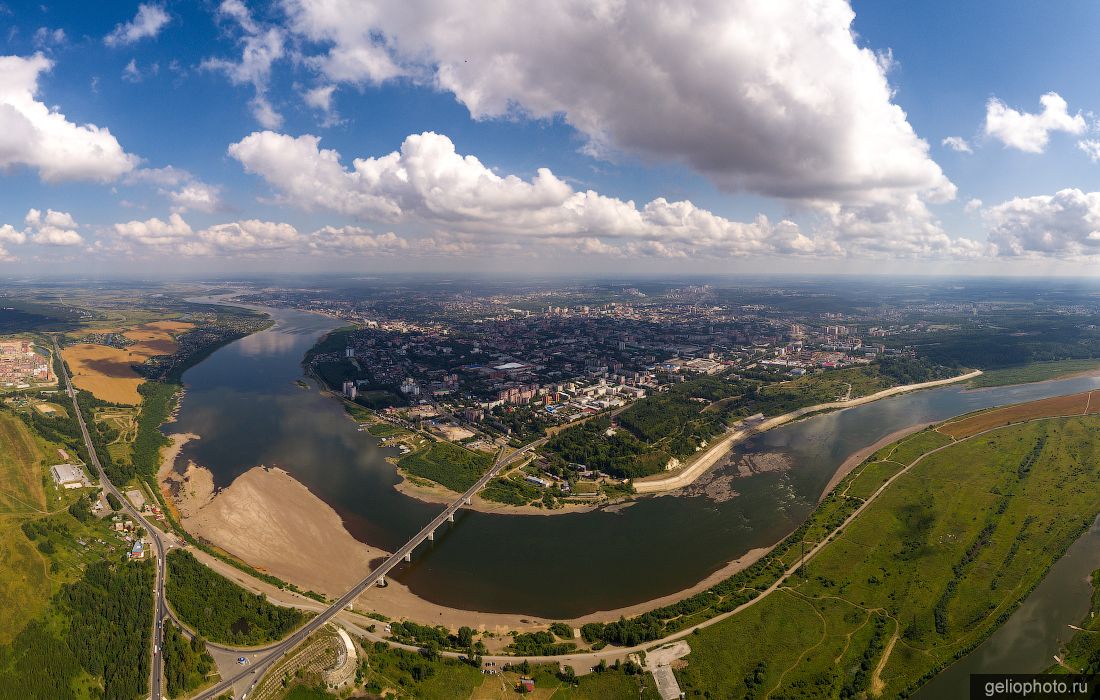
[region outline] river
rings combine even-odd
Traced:
[[[522,516],[461,512],[456,523],[416,552],[413,562],[397,569],[392,576],[429,601],[460,609],[523,613],[546,618],[567,618],[636,604],[687,588],[753,548],[771,545],[797,527],[808,516],[838,466],[852,453],[901,428],[992,406],[1100,388],[1100,379],[1091,377],[971,391],[955,385],[889,398],[862,406],[812,417],[756,436],[733,451],[734,460],[747,451],[784,453],[792,468],[732,480],[738,496],[720,503],[703,496],[665,496],[641,499],[627,508],[550,516]],[[307,312],[273,309],[274,327],[223,347],[183,375],[187,390],[173,432],[194,432],[203,437],[184,446],[180,461],[193,460],[211,469],[217,486],[225,486],[257,464],[282,466],[340,514],[348,530],[360,540],[393,552],[443,507],[403,496],[393,488],[398,478],[385,457],[394,453],[348,420],[340,404],[316,390],[297,387],[303,354],[326,332],[341,324],[332,319]]]
[[[1075,633],[1067,625],[1078,625],[1089,611],[1092,588],[1090,580],[1092,572],[1100,567],[1100,527],[1097,521],[1073,543],[1011,617],[974,651],[939,674],[913,696],[921,700],[937,700],[941,698],[969,697],[969,678],[971,674],[994,673],[1039,673],[1055,664],[1054,656]]]

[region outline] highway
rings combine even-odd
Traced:
[[[161,645],[161,632],[166,613],[164,586],[165,580],[165,549],[160,533],[128,500],[108,478],[103,469],[90,436],[84,417],[80,409],[67,369],[61,359],[60,350],[54,337],[53,342],[54,350],[61,366],[67,392],[72,402],[90,460],[98,475],[101,485],[106,491],[115,495],[122,504],[124,511],[145,529],[155,546],[155,605],[153,627],[153,652],[151,668],[151,700],[162,700],[163,659]]]
[[[269,647],[248,650],[250,653],[269,652],[268,656],[245,668],[241,672],[196,696],[197,700],[208,700],[229,691],[238,683],[250,676],[255,678],[249,689],[281,658],[353,602],[360,593],[375,584],[413,552],[415,548],[426,540],[434,538],[434,533],[464,505],[468,505],[472,498],[505,468],[514,464],[545,441],[541,439],[528,444],[506,456],[502,453],[488,471],[471,487],[442,511],[415,535],[339,599],[285,639]]]

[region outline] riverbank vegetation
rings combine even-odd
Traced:
[[[771,417],[809,406],[866,396],[896,386],[948,378],[960,374],[958,369],[908,357],[885,358],[869,365],[824,371],[784,382],[770,382],[732,374],[701,377],[675,384],[667,391],[638,400],[615,417],[604,415],[558,432],[548,440],[542,451],[552,470],[565,477],[570,464],[583,465],[618,478],[636,478],[654,474],[686,461],[717,439],[739,421],[755,414]]]
[[[1090,581],[1092,592],[1089,612],[1075,626],[1075,633],[1059,654],[1061,661],[1048,668],[1045,672],[1063,674],[1070,673],[1095,674],[1100,673],[1100,569],[1091,574]]]
[[[492,466],[493,456],[483,453],[475,452],[451,443],[433,441],[427,447],[401,457],[398,461],[398,467],[410,474],[436,482],[453,491],[461,493],[468,489]]]
[[[215,642],[244,646],[253,646],[275,641],[284,637],[303,623],[306,617],[300,610],[272,605],[263,595],[251,593],[200,563],[191,553],[184,550],[174,550],[167,555],[166,593],[169,602],[181,621],[203,636]]]
[[[969,381],[968,385],[973,388],[982,388],[1039,382],[1069,377],[1075,375],[1100,373],[1100,359],[1077,359],[1075,360],[1060,360],[1044,362],[1038,362],[1017,366],[990,370]]]
[[[1055,418],[998,429],[929,455],[900,477],[807,564],[801,575],[791,576],[779,590],[748,609],[692,636],[688,666],[678,673],[683,688],[731,692],[747,677],[758,678],[761,691],[776,694],[811,693],[817,697],[850,697],[864,691],[891,696],[910,692],[947,664],[972,649],[1002,623],[1100,511],[1100,494],[1087,486],[1100,477],[1100,449],[1091,438],[1100,418]],[[859,476],[837,490],[851,492]]]

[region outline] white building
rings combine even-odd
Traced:
[[[65,464],[51,466],[51,474],[56,484],[61,487],[68,489],[73,489],[85,487],[90,485],[81,467],[77,465]]]

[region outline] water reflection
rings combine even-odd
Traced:
[[[418,551],[413,563],[394,573],[417,594],[444,605],[481,611],[520,612],[549,617],[569,617],[636,604],[689,587],[749,550],[777,542],[806,518],[836,469],[849,454],[897,430],[916,423],[943,419],[982,407],[1080,391],[1100,385],[1099,380],[1090,378],[974,392],[952,387],[894,397],[849,410],[816,416],[758,436],[737,449],[732,462],[718,473],[735,472],[738,457],[752,452],[782,452],[791,460],[789,470],[734,478],[731,486],[739,495],[719,503],[698,494],[647,498],[626,509],[554,516],[509,516],[466,513],[433,546]],[[323,333],[340,325],[332,319],[302,312],[274,310],[277,326],[221,349],[184,376],[188,389],[174,431],[199,433],[203,438],[185,446],[180,459],[193,459],[211,469],[220,487],[257,464],[281,465],[340,513],[348,530],[360,540],[393,551],[442,508],[403,496],[392,488],[397,479],[385,450],[348,420],[338,402],[297,387],[303,355]]]

